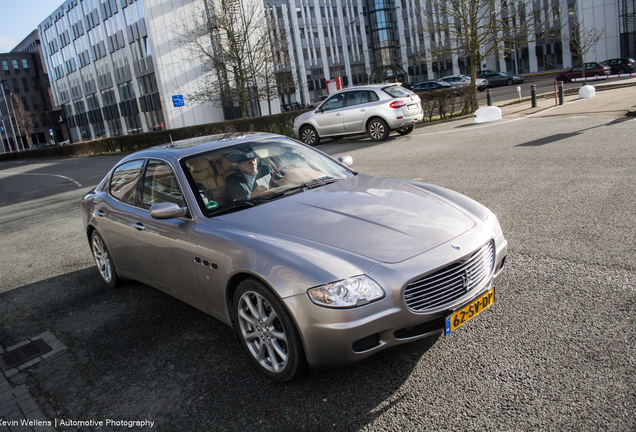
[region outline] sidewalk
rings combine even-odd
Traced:
[[[54,420],[46,417],[39,405],[30,393],[29,386],[25,383],[26,379],[25,372],[28,368],[66,349],[66,348],[51,332],[47,331],[29,340],[24,341],[6,349],[0,348],[0,356],[10,353],[37,340],[43,340],[52,350],[25,363],[0,373],[0,432],[55,432]]]
[[[596,96],[588,99],[580,99],[577,92],[564,96],[564,105],[559,106],[552,93],[537,95],[537,107],[533,108],[530,98],[525,98],[520,102],[513,100],[496,103],[501,108],[503,118],[506,119],[533,116],[544,117],[542,116],[590,115],[611,118],[624,117],[627,111],[636,111],[636,78],[623,81],[618,84],[613,82],[596,84],[592,83],[596,90]]]

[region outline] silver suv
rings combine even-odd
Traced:
[[[300,140],[309,145],[315,145],[319,143],[321,138],[366,133],[375,141],[382,141],[388,138],[390,131],[394,130],[403,136],[413,131],[414,124],[423,120],[423,112],[419,96],[403,87],[398,83],[393,84],[378,84],[347,88],[332,95],[322,103],[314,110],[303,114],[295,119],[294,126],[294,133]]]

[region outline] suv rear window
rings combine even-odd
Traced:
[[[408,97],[413,93],[400,85],[396,85],[392,86],[388,86],[381,89],[390,95],[395,98],[402,97]]]

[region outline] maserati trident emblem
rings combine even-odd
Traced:
[[[470,291],[471,287],[470,288],[471,278],[471,274],[466,270],[462,276],[462,285],[465,292],[466,292]]]

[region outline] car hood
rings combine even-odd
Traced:
[[[298,237],[334,247],[385,263],[393,263],[402,261],[431,249],[460,235],[475,226],[475,221],[466,213],[436,196],[415,187],[396,180],[368,176],[360,174],[349,179],[293,195],[248,209],[217,217],[224,221],[248,226],[256,236],[258,230],[265,230]]]

